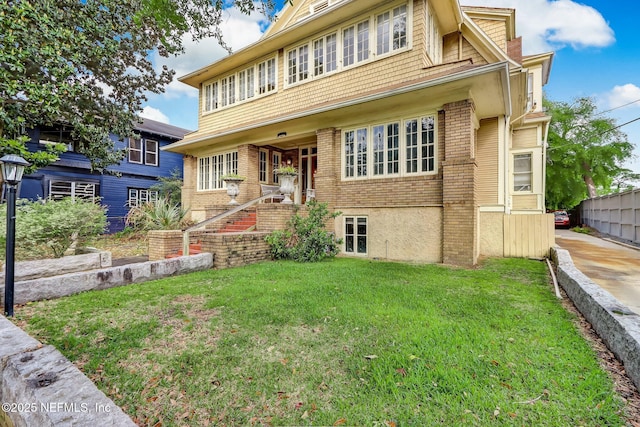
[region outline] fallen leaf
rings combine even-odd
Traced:
[[[396,423],[392,421],[385,421],[386,426],[391,427],[396,427]]]
[[[295,409],[298,409],[302,407],[303,406],[303,402],[297,402],[295,405]]]
[[[306,411],[302,414],[301,418],[304,419],[308,418],[309,416],[309,415],[308,411]]]
[[[499,366],[500,364],[498,361],[494,360],[492,360],[491,363],[495,366]]]
[[[500,408],[498,407],[497,406],[493,413],[493,416],[496,417],[499,415],[500,415]]]
[[[509,412],[508,415],[512,418],[516,418],[517,416],[517,414],[513,412]]]
[[[399,368],[395,370],[397,371],[396,372],[403,376],[403,377],[407,375],[407,373],[405,369],[403,368]]]
[[[282,358],[284,359],[280,359],[280,362],[282,365],[286,365],[288,362],[288,358]]]
[[[346,423],[346,419],[345,418],[341,418],[337,420],[333,425],[333,426],[337,426],[342,425]]]
[[[367,355],[369,356],[364,356],[364,358],[370,360],[378,358],[378,356],[376,355]]]

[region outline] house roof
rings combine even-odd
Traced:
[[[177,140],[184,138],[184,136],[192,131],[186,129],[171,125],[146,118],[142,118],[142,123],[136,124],[135,129],[141,132],[148,133],[167,138]]]

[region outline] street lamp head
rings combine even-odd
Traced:
[[[25,168],[31,164],[21,157],[13,154],[3,156],[0,160],[0,167],[2,171],[2,176],[4,181],[9,185],[15,186],[22,180],[22,176]]]

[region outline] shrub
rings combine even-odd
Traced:
[[[171,177],[158,177],[157,179],[159,182],[150,187],[150,190],[158,191],[159,198],[163,198],[169,200],[172,205],[181,205],[181,190],[183,182],[181,175],[181,172],[177,167],[171,171]]]
[[[41,199],[33,202],[21,199],[16,205],[16,259],[34,259],[46,257],[61,258],[73,244],[82,244],[87,240],[104,232],[107,222],[105,208],[99,204],[79,199],[65,198],[57,201]],[[1,240],[3,255],[6,242],[6,205],[1,211],[0,220]]]
[[[138,231],[159,230],[172,230],[181,229],[189,224],[186,218],[187,210],[180,207],[180,205],[171,203],[167,198],[159,198],[156,202],[143,204],[139,206],[131,208],[126,218],[126,225]]]
[[[300,215],[297,207],[295,214],[288,222],[285,230],[278,230],[268,235],[265,239],[270,246],[271,254],[274,259],[289,259],[301,262],[314,262],[337,255],[342,240],[336,238],[334,234],[326,230],[326,223],[329,218],[335,218],[340,212],[329,213],[326,203],[320,203],[312,199],[306,206],[307,215]]]

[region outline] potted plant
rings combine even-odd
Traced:
[[[282,203],[287,204],[292,204],[293,202],[289,196],[294,192],[295,188],[294,183],[298,175],[298,171],[294,166],[290,165],[285,165],[287,166],[282,166],[275,171],[279,177],[280,185],[280,191],[285,197]]]
[[[227,193],[231,198],[230,205],[237,205],[240,203],[236,199],[239,193],[239,187],[240,183],[244,181],[246,178],[234,173],[222,175],[221,179],[225,182]]]

